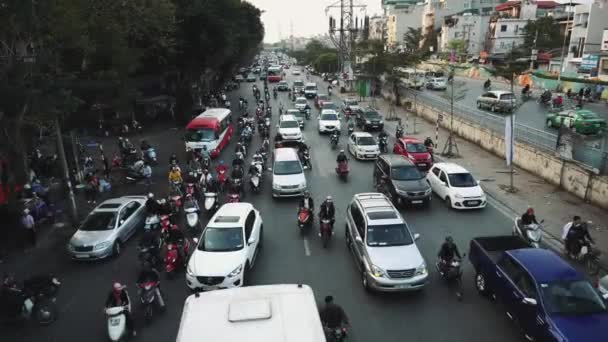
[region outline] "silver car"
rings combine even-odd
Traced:
[[[123,244],[136,232],[138,228],[143,226],[146,211],[145,206],[146,196],[125,196],[123,197],[107,200],[102,203],[89,214],[71,238],[68,244],[68,251],[73,259],[82,260],[93,260],[120,255]]]
[[[480,95],[477,99],[477,108],[482,109],[489,109],[493,112],[511,112],[515,109],[516,105],[516,97],[512,92],[508,91],[488,91]]]

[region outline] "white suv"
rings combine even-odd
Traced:
[[[279,123],[277,128],[279,133],[284,140],[302,141],[302,133],[300,128],[300,124],[296,117],[292,115],[282,115],[280,118]]]
[[[397,291],[419,290],[425,286],[428,280],[428,273],[425,261],[417,247],[415,241],[419,238],[419,234],[412,234],[403,218],[387,197],[380,193],[361,193],[355,195],[347,209],[345,234],[347,244],[360,271],[362,285],[366,289],[390,292]]]
[[[261,214],[249,203],[228,203],[223,205],[209,221],[199,240],[195,239],[197,245],[189,260],[186,273],[186,282],[188,287],[193,290],[208,290],[237,287],[243,286],[262,246],[263,224]]]

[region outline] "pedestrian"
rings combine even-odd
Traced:
[[[102,151],[101,155],[101,158],[103,166],[103,172],[104,176],[106,179],[110,179],[110,176],[111,168],[109,164],[109,162],[104,153]]]
[[[92,174],[88,177],[87,181],[87,185],[85,189],[85,193],[87,198],[87,203],[91,203],[96,204],[96,199],[97,193],[99,190],[99,185],[97,179],[97,177],[93,174]]]
[[[25,240],[29,240],[30,245],[35,248],[36,242],[36,237],[35,222],[33,217],[30,213],[29,209],[25,208],[23,214],[21,221],[23,227],[25,235],[24,244],[25,246]]]
[[[145,162],[142,172],[144,178],[144,182],[147,188],[150,188],[152,183],[151,180],[152,174],[152,170],[149,164]]]

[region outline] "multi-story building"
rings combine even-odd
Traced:
[[[490,20],[490,15],[474,14],[466,11],[466,13],[449,16],[444,17],[444,22],[441,30],[441,34],[438,45],[441,52],[450,52],[449,44],[451,40],[462,40],[464,43],[464,53],[467,57],[474,56],[479,56],[480,52],[484,50],[485,36]]]
[[[604,30],[608,28],[607,19],[608,21],[608,0],[596,0],[591,3],[578,5],[574,7],[574,12],[572,29],[568,47],[568,53],[565,64],[561,71],[574,71],[584,73],[590,73],[596,68],[600,58]]]
[[[384,16],[376,15],[369,18],[369,39],[376,40],[380,40],[384,41],[386,36],[387,24],[387,18]]]
[[[539,0],[535,1],[527,0],[522,1],[517,0],[504,3],[496,6],[496,12],[490,19],[489,28],[485,45],[486,51],[492,56],[503,55],[512,49],[523,44],[525,31],[523,30],[529,21],[542,16],[552,16],[562,12],[563,7],[557,6],[557,3],[551,0]]]
[[[424,7],[424,3],[418,3],[417,0],[384,0],[383,6],[387,20],[386,23],[386,43],[389,48],[393,49],[401,47],[403,43],[403,38],[409,27],[420,28],[422,24],[422,18]]]

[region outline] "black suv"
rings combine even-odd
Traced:
[[[363,109],[357,110],[355,114],[356,116],[356,125],[365,131],[374,130],[383,130],[384,126],[384,121],[382,116],[378,112],[370,108],[366,108],[368,109]]]
[[[413,162],[400,155],[392,154],[385,154],[379,156],[375,163],[373,174],[375,185],[379,191],[385,193],[388,197],[392,199],[395,205],[405,204],[406,205],[416,205],[421,204],[427,206],[430,204],[432,193],[431,187],[426,180],[425,176],[417,167]]]

